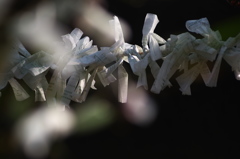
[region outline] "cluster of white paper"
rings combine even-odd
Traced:
[[[145,19],[142,32],[142,47],[130,44],[125,42],[124,37],[119,19],[115,16],[109,23],[114,33],[115,43],[109,47],[102,47],[98,48],[89,37],[82,37],[83,33],[80,29],[76,28],[69,34],[63,35],[61,42],[56,42],[52,49],[41,51],[31,55],[17,39],[13,44],[11,59],[8,59],[9,66],[7,70],[1,73],[0,89],[2,89],[9,83],[12,87],[17,100],[20,101],[27,99],[29,95],[19,83],[16,79],[22,79],[31,89],[35,91],[35,97],[36,101],[46,101],[50,103],[58,102],[65,106],[69,106],[70,102],[73,101],[81,103],[85,101],[90,89],[95,89],[95,77],[99,78],[104,87],[115,81],[118,81],[118,88],[119,102],[123,103],[127,102],[128,84],[128,74],[123,65],[124,61],[129,63],[134,74],[138,76],[137,87],[144,87],[146,90],[150,88],[147,81],[146,68],[149,67],[155,80],[150,89],[151,92],[159,94],[165,87],[171,86],[170,79],[176,71],[180,70],[182,73],[176,79],[183,94],[187,95],[191,95],[191,90],[190,86],[199,75],[202,77],[206,86],[213,87],[217,86],[218,76],[222,59],[224,59],[232,68],[236,75],[236,79],[240,80],[240,33],[235,37],[231,37],[223,41],[219,32],[211,29],[207,18],[203,18],[195,20],[188,20],[186,23],[187,32],[177,35],[170,35],[169,39],[165,40],[153,31],[159,22],[157,15],[148,13]],[[48,82],[46,78],[46,75],[51,68],[54,72]],[[203,38],[199,39],[193,36],[190,32],[200,34]],[[207,64],[208,60],[214,63],[213,69],[210,69]],[[113,71],[117,71],[117,77],[113,76]]]

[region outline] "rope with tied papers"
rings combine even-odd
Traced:
[[[222,59],[224,59],[231,67],[235,74],[237,80],[240,80],[240,34],[223,41],[219,32],[211,29],[207,18],[186,21],[187,32],[176,35],[172,35],[166,40],[154,32],[155,28],[159,21],[157,15],[148,13],[145,18],[142,33],[142,46],[130,44],[125,42],[120,22],[116,15],[109,23],[114,33],[115,43],[109,47],[102,47],[98,48],[88,36],[82,37],[83,33],[80,29],[76,28],[70,33],[62,36],[62,41],[54,43],[53,47],[48,50],[38,52],[31,55],[19,40],[15,39],[13,45],[7,69],[1,73],[0,89],[3,89],[8,83],[11,85],[17,101],[22,101],[30,97],[29,95],[19,83],[16,79],[22,79],[35,93],[35,101],[46,101],[50,104],[55,103],[69,107],[71,100],[80,103],[85,101],[90,89],[95,89],[95,79],[97,76],[104,87],[116,81],[118,82],[118,98],[119,102],[123,103],[127,102],[128,92],[128,74],[123,65],[123,61],[129,64],[132,71],[138,78],[137,83],[137,87],[144,87],[147,91],[149,87],[147,80],[146,68],[149,67],[154,78],[154,82],[150,89],[151,92],[158,94],[165,88],[171,86],[170,80],[176,71],[181,70],[182,72],[176,79],[183,95],[191,95],[191,85],[200,74],[206,86],[211,87],[216,87]],[[49,81],[45,77],[51,68],[53,73]],[[210,61],[215,63],[211,70],[206,63]],[[201,34],[202,38],[196,38],[191,33]],[[117,72],[117,77],[114,76],[113,72]],[[157,61],[162,61],[161,66]]]

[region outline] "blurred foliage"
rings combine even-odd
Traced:
[[[94,96],[90,98],[89,98],[87,102],[80,105],[79,106],[76,111],[76,122],[75,131],[78,133],[82,134],[94,132],[99,131],[97,130],[102,129],[110,124],[114,121],[116,113],[115,110],[109,101],[103,99],[99,99],[99,97]]]
[[[234,37],[239,33],[240,29],[240,15],[237,15],[230,17],[226,19],[216,22],[213,26],[215,28],[220,31],[221,35],[222,35],[222,39],[225,40],[230,37]]]

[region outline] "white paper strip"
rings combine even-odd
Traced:
[[[122,64],[120,66],[119,64],[118,71],[118,101],[122,103],[126,103],[127,102],[128,90],[128,75],[125,69]]]
[[[17,101],[22,101],[30,97],[29,95],[19,83],[14,78],[10,78],[12,79],[9,79],[9,82],[13,90],[15,97]]]

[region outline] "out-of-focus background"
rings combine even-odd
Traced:
[[[31,97],[21,102],[16,100],[9,84],[1,90],[0,105],[0,158],[12,159],[37,158],[62,159],[86,158],[143,159],[199,159],[236,159],[240,158],[240,143],[239,130],[240,118],[239,97],[240,83],[236,79],[229,65],[223,60],[221,66],[217,88],[207,88],[200,77],[191,86],[192,92],[191,96],[182,95],[177,83],[173,76],[172,81],[173,86],[164,90],[159,94],[154,94],[141,88],[135,89],[137,78],[132,73],[128,64],[124,64],[129,76],[129,104],[120,104],[117,100],[117,83],[112,83],[111,86],[104,87],[100,84],[96,84],[98,90],[91,90],[86,102],[81,104],[71,102],[71,112],[62,116],[60,121],[55,121],[57,115],[51,111],[41,110],[45,102],[34,102],[34,93],[21,79],[19,81]],[[240,31],[240,5],[231,5],[227,0],[203,0],[199,1],[181,0],[71,0],[37,0],[33,1],[27,0],[0,0],[0,70],[3,71],[8,60],[8,47],[12,36],[18,36],[31,54],[48,47],[49,42],[59,38],[63,35],[69,33],[75,28],[79,28],[84,32],[84,36],[89,36],[98,47],[113,45],[113,40],[109,32],[108,20],[112,19],[114,15],[118,16],[124,30],[125,41],[131,44],[141,45],[142,31],[144,19],[147,13],[155,13],[160,20],[154,32],[166,39],[172,34],[176,35],[187,31],[185,24],[186,20],[197,19],[205,17],[209,20],[212,30],[219,30],[224,40],[237,35]],[[153,78],[149,75],[149,85],[153,83]],[[61,122],[62,126],[54,127],[56,122]],[[30,123],[23,123],[28,119],[35,119]],[[23,140],[23,144],[19,143],[19,137]],[[44,138],[39,140],[38,135]],[[42,131],[43,126],[47,132]],[[29,139],[30,134],[34,136]]]

